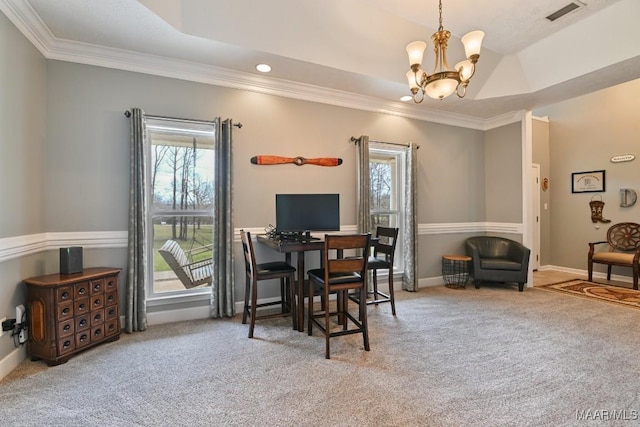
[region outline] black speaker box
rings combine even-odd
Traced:
[[[79,273],[83,271],[83,256],[82,247],[69,247],[65,248],[60,248],[60,274],[70,274]]]

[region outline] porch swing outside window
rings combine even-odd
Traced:
[[[151,161],[149,167],[149,204],[151,247],[152,253],[149,259],[152,264],[152,276],[147,291],[147,298],[150,299],[187,294],[211,293],[209,284],[188,288],[178,279],[174,269],[165,260],[158,250],[170,240],[176,242],[183,251],[188,263],[192,263],[211,259],[213,254],[213,244],[214,162],[215,127],[213,123],[184,121],[174,121],[167,119],[148,118],[146,124],[148,157]]]

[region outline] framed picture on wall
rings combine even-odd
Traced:
[[[599,192],[605,192],[605,170],[598,170],[596,171],[589,171],[572,173],[572,193]]]

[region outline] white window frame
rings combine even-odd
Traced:
[[[146,290],[146,301],[152,306],[175,303],[179,300],[180,302],[197,301],[210,298],[211,292],[211,286],[207,287],[156,292],[154,288],[154,222],[154,218],[176,216],[194,216],[209,217],[213,215],[213,210],[162,210],[154,209],[152,181],[152,150],[155,145],[173,145],[171,144],[154,144],[154,140],[151,135],[151,130],[156,130],[163,127],[163,131],[173,135],[200,137],[209,137],[215,141],[216,132],[214,123],[185,120],[178,120],[155,118],[148,118],[144,129],[147,133],[145,153],[148,160],[147,175],[148,188],[147,193],[149,210],[148,215],[148,275]],[[212,128],[209,130],[202,130],[202,126]],[[214,168],[213,161],[210,166]],[[177,143],[177,146],[185,145]]]
[[[399,229],[398,239],[394,256],[394,274],[400,274],[404,272],[404,262],[402,236],[405,219],[404,216],[405,181],[406,157],[405,147],[395,147],[388,144],[383,144],[369,143],[369,162],[380,161],[391,158],[395,160],[395,167],[392,167],[392,199],[396,207],[388,210],[376,210],[371,205],[371,215],[380,214],[386,214],[395,215],[397,219],[396,225]],[[375,236],[375,229],[371,231]]]

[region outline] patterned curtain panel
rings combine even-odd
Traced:
[[[211,309],[211,317],[217,318],[225,316],[230,317],[235,314],[234,301],[234,235],[232,202],[233,198],[232,189],[232,122],[229,118],[222,122],[218,117],[216,123],[215,162],[214,209],[213,230],[214,252],[214,268],[212,280]]]
[[[357,202],[357,221],[358,233],[369,233],[371,230],[370,191],[369,143],[369,136],[363,135],[356,141],[357,149],[357,169],[358,179]]]
[[[404,244],[404,260],[403,289],[409,291],[418,291],[418,274],[417,221],[417,150],[418,148],[416,144],[410,143],[406,153],[406,159],[405,198],[405,205],[404,214],[405,222],[403,228],[404,234],[403,238]]]
[[[129,206],[128,239],[128,265],[125,292],[126,303],[125,308],[125,331],[129,333],[136,331],[144,331],[147,326],[145,284],[148,276],[147,247],[148,243],[147,234],[148,203],[147,194],[147,166],[144,155],[146,134],[145,129],[145,116],[143,110],[134,107],[131,112],[130,183]]]

